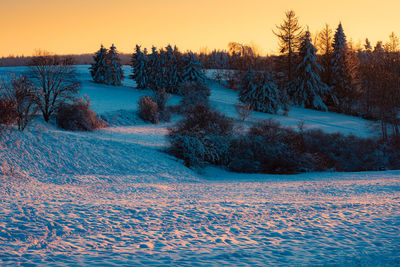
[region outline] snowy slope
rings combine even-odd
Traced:
[[[0,187],[0,266],[37,265],[63,266],[70,265],[157,265],[178,266],[271,265],[286,266],[290,265],[377,266],[396,266],[400,261],[400,172],[336,173],[318,173],[295,175],[234,174],[215,168],[208,168],[199,174],[187,168],[178,160],[161,151],[168,145],[165,138],[167,128],[175,123],[152,125],[143,122],[136,117],[136,104],[140,96],[152,93],[133,88],[135,84],[127,79],[122,87],[103,86],[92,83],[86,66],[78,66],[83,94],[89,95],[95,110],[111,120],[113,126],[90,133],[63,131],[37,118],[25,132],[14,131],[1,137],[0,160]],[[248,124],[255,123],[255,119],[278,118],[283,125],[294,126],[301,120],[306,120],[306,126],[361,135],[370,134],[365,128],[366,121],[354,117],[293,108],[288,116],[254,113]],[[213,106],[232,117],[236,116],[232,103],[236,103],[236,93],[213,82],[211,101]],[[24,68],[0,68],[0,73],[10,70],[20,71]],[[170,101],[177,103],[180,97],[173,97]]]

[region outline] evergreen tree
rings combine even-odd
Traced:
[[[135,53],[132,56],[132,67],[133,71],[131,76],[130,77],[136,81],[137,87],[137,88],[142,89],[148,88],[147,87],[148,83],[147,70],[146,72],[147,66],[147,61],[146,56],[141,50],[140,46],[136,45]]]
[[[169,44],[166,48],[166,60],[165,64],[166,68],[166,91],[169,93],[178,94],[179,92],[178,88],[179,86],[180,81],[178,65],[178,60],[177,56],[178,52],[175,46],[174,50]]]
[[[239,99],[242,103],[247,104],[254,110],[262,112],[271,113],[276,113],[282,105],[280,98],[280,94],[277,85],[273,81],[271,76],[268,72],[262,73],[259,72],[255,73],[251,68],[244,77],[241,84],[241,89],[239,95]]]
[[[346,37],[343,30],[342,24],[340,23],[337,29],[334,37],[333,48],[334,48],[333,55],[331,63],[332,75],[332,92],[338,101],[332,104],[336,106],[339,112],[343,112],[347,113],[351,111],[351,103],[353,99],[354,94],[354,90],[352,86],[352,78],[351,67],[349,63],[349,53],[347,45]]]
[[[297,78],[294,82],[292,87],[291,94],[294,103],[299,106],[321,110],[328,110],[323,100],[329,91],[329,87],[325,83],[321,81],[319,74],[322,70],[322,67],[316,62],[316,48],[312,45],[309,31],[306,31],[300,49],[300,62],[297,68]]]
[[[277,32],[273,31],[274,34],[279,38],[280,44],[280,53],[287,56],[287,70],[288,80],[292,81],[294,57],[298,51],[298,47],[302,33],[301,25],[299,25],[298,18],[293,10],[291,10],[286,12],[286,20],[279,26],[277,26]]]
[[[94,62],[91,66],[90,68],[90,72],[94,82],[99,83],[105,83],[105,77],[107,66],[106,58],[108,53],[107,49],[102,46],[104,45],[101,45],[101,47],[96,53],[94,57]]]
[[[191,52],[189,52],[185,60],[185,64],[183,69],[182,78],[183,81],[193,81],[204,82],[205,80],[204,74],[202,72],[201,67],[202,69],[201,63],[197,60],[195,55]]]
[[[117,51],[115,46],[113,45],[112,45],[109,50],[106,58],[107,66],[105,77],[105,83],[109,85],[113,85],[117,86],[122,84],[122,80],[124,79],[123,71],[121,65],[120,59]]]
[[[149,56],[149,60],[147,68],[148,78],[148,85],[151,89],[156,91],[161,89],[163,88],[162,73],[162,65],[161,56],[156,47],[152,46],[152,52]]]

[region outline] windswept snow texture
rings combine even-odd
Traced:
[[[167,128],[174,123],[151,125],[139,120],[135,112],[139,96],[149,95],[152,91],[135,89],[131,80],[124,80],[124,86],[114,87],[91,83],[87,66],[79,66],[79,71],[82,82],[82,93],[90,96],[94,109],[110,121],[112,126],[90,133],[62,131],[38,118],[23,132],[15,131],[0,136],[0,266],[36,265],[65,266],[153,265],[160,266],[242,266],[246,265],[273,266],[400,266],[400,171],[359,173],[318,173],[295,175],[234,174],[215,168],[208,168],[199,174],[185,167],[182,162],[162,152],[168,144],[166,138]],[[366,121],[349,116],[293,108],[288,116],[254,113],[247,124],[251,125],[256,119],[277,118],[285,125],[296,126],[299,120],[306,120],[306,126],[361,135],[370,135],[366,128]],[[237,117],[233,105],[237,100],[237,93],[212,82],[211,104],[228,115]],[[180,97],[172,97],[171,102],[176,104]],[[0,74],[11,69],[0,68]]]
[[[138,183],[128,177],[122,179],[94,176],[75,176],[72,182],[64,184],[44,183],[37,180],[0,181],[0,265],[14,266],[18,263],[60,265],[81,265],[85,266],[123,264],[129,266],[148,265],[192,266],[259,265],[302,266],[306,265],[321,266],[398,266],[400,262],[400,191],[399,172],[374,174],[360,174],[351,180],[336,179],[332,173],[329,180],[303,180],[274,182],[155,183]]]

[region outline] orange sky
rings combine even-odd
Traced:
[[[121,52],[132,52],[135,44],[139,43],[146,47],[174,44],[183,50],[190,49],[197,51],[202,47],[225,49],[230,41],[245,43],[254,42],[260,46],[264,53],[277,53],[277,40],[271,30],[283,20],[285,10],[294,9],[298,16],[302,25],[308,25],[312,33],[322,28],[327,21],[334,29],[341,20],[346,34],[355,41],[369,38],[373,44],[378,40],[387,40],[392,30],[400,36],[400,2],[396,0],[364,0],[360,1],[342,0],[329,1],[305,0],[286,0],[279,1],[259,0],[106,0],[0,0],[0,56],[15,55],[30,55],[38,48],[61,54],[91,53],[97,50],[101,43],[109,47],[113,42]]]

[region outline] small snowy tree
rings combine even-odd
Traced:
[[[134,54],[132,56],[132,66],[133,72],[131,76],[130,77],[135,80],[137,84],[137,88],[143,89],[147,88],[148,83],[148,79],[146,69],[147,62],[146,55],[141,51],[141,47],[138,45],[136,45],[136,49]]]
[[[107,54],[106,59],[107,66],[105,76],[105,83],[109,85],[113,85],[117,86],[122,84],[122,80],[124,79],[124,76],[119,56],[115,46],[114,47],[114,43],[110,48]]]
[[[306,31],[300,47],[300,62],[297,68],[297,78],[294,80],[291,91],[291,95],[294,103],[299,106],[321,110],[328,110],[323,100],[329,91],[329,87],[321,81],[319,73],[322,71],[322,67],[316,62],[316,48],[312,45],[309,31]]]
[[[197,59],[194,53],[190,52],[189,52],[185,60],[185,64],[183,68],[182,79],[185,81],[193,81],[204,82],[205,80],[204,74],[202,72],[201,68],[202,68],[201,64]]]
[[[280,93],[276,84],[272,79],[271,75],[267,72],[263,73],[256,73],[250,69],[243,79],[239,95],[239,99],[242,103],[247,104],[254,110],[262,112],[271,113],[276,113],[282,105],[280,98]]]
[[[94,62],[91,66],[90,68],[90,72],[94,82],[99,83],[105,83],[105,76],[107,67],[106,58],[108,52],[106,48],[104,48],[102,44],[101,47],[96,53],[94,57]]]

